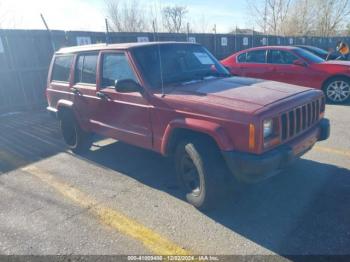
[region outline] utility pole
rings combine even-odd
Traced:
[[[236,53],[238,49],[237,48],[237,24],[235,27],[235,51]]]
[[[153,33],[153,41],[156,42],[157,40],[157,33],[156,24],[155,20],[152,21]],[[159,42],[159,39],[158,40]]]
[[[106,33],[106,44],[107,46],[110,42],[109,31],[109,26],[107,18],[105,18]]]
[[[214,26],[213,30],[214,34],[214,51],[216,57],[217,55],[217,36],[216,38],[217,32],[217,28],[215,23]]]
[[[49,36],[49,40],[50,40],[53,52],[57,51],[56,50],[56,47],[52,37],[52,33],[48,26],[48,25],[43,15],[44,14],[40,14],[42,21],[47,31]]]
[[[188,21],[187,26],[187,42],[189,42],[190,29],[190,25]]]

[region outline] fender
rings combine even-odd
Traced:
[[[216,123],[210,122],[209,121],[190,118],[185,118],[183,119],[177,119],[170,122],[167,127],[164,134],[161,146],[161,154],[166,155],[167,151],[167,147],[171,137],[173,131],[179,128],[206,134],[213,138],[216,143],[220,149],[226,151],[233,150],[234,147],[231,140],[230,140],[223,127]]]

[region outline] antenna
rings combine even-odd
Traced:
[[[106,44],[107,46],[110,42],[109,31],[109,26],[107,18],[105,18],[106,33]]]
[[[157,36],[158,45],[157,43],[158,49],[159,65],[160,70],[161,84],[162,98],[165,97],[164,87],[163,72],[162,61],[161,54],[161,50],[159,40],[159,35],[156,29],[155,19],[154,21],[153,19],[153,24],[152,22],[154,32],[154,36]]]

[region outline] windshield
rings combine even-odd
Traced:
[[[295,50],[296,53],[307,60],[312,63],[321,63],[325,61],[325,60],[314,54],[310,52],[303,49],[298,48],[298,49]]]
[[[147,81],[151,84],[152,88],[159,89],[161,88],[161,80],[159,56],[161,56],[161,62],[163,82],[166,85],[187,82],[206,79],[212,77],[225,77],[229,76],[228,71],[203,47],[199,45],[181,44],[162,44],[136,48],[133,52],[137,62],[144,73]]]
[[[315,53],[322,56],[327,56],[328,54],[328,52],[320,48],[309,46],[307,47],[305,47],[305,49]]]

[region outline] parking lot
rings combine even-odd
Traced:
[[[186,203],[177,185],[171,162],[154,153],[133,147],[108,139],[97,139],[89,153],[82,156],[73,155],[66,150],[56,122],[43,111],[27,112],[3,115],[0,118],[0,254],[41,255],[74,254],[83,255],[96,254],[100,255],[163,254],[259,255],[264,254],[293,255],[321,254],[338,255],[350,253],[350,130],[349,105],[337,106],[327,105],[327,116],[332,124],[331,138],[317,146],[283,174],[258,184],[237,186],[225,203],[213,211],[202,213]]]

